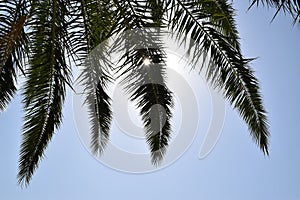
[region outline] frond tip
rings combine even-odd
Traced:
[[[248,61],[245,61],[245,65],[239,66],[232,69],[235,69],[231,72],[227,71],[222,72],[224,79],[223,77],[222,83],[225,84],[225,95],[236,109],[247,124],[251,135],[253,139],[258,145],[265,155],[269,155],[268,146],[269,129],[267,119],[267,113],[264,108],[259,90],[259,83],[253,74],[253,72],[248,64],[247,65]],[[225,79],[225,74],[228,76]]]
[[[182,40],[189,45],[188,50],[191,62],[197,66],[206,73],[207,80],[214,86],[221,89],[228,100],[237,110],[248,126],[251,136],[258,145],[264,154],[268,155],[268,136],[269,136],[267,119],[259,89],[259,84],[252,71],[249,65],[250,59],[244,59],[240,49],[239,39],[234,18],[234,9],[225,1],[211,0],[207,1],[193,2],[184,2],[178,1],[178,6],[173,8],[173,13],[178,13],[177,17],[172,18],[171,27],[178,31],[177,39]],[[203,63],[208,63],[208,67],[204,69]],[[191,40],[187,39],[186,35],[191,35]]]
[[[141,113],[144,124],[146,131],[146,140],[150,148],[151,152],[151,160],[154,165],[158,165],[162,160],[167,148],[168,144],[170,138],[171,128],[170,120],[172,116],[171,112],[171,108],[173,105],[172,97],[172,93],[167,89],[167,87],[161,84],[145,84],[136,89],[136,90],[132,95],[132,100],[139,100],[137,106],[141,108],[140,114]]]
[[[252,2],[248,9],[249,9],[255,5],[255,4],[258,6],[260,2],[263,6],[266,5],[269,7],[272,7],[276,9],[276,11],[271,21],[272,21],[275,19],[279,12],[282,12],[290,14],[294,21],[293,23],[300,23],[300,1],[298,0],[252,0]]]
[[[32,56],[29,61],[29,67],[26,72],[27,73],[23,96],[24,109],[26,113],[24,120],[21,149],[20,152],[18,179],[19,184],[29,184],[34,172],[43,156],[44,152],[52,137],[56,129],[58,129],[62,120],[62,108],[65,98],[65,85],[71,83],[70,79],[71,71],[65,61],[64,43],[62,39],[66,32],[63,9],[60,1],[60,7],[55,0],[53,4],[47,2],[37,3],[38,8],[34,14],[32,20],[35,24],[32,29],[30,41],[32,46]]]
[[[165,65],[164,60],[165,58],[164,53],[161,49],[149,48],[147,49],[143,49],[133,50],[127,53],[125,61],[129,66],[129,69],[124,74],[125,76],[122,82],[131,94],[131,100],[137,102],[137,107],[140,108],[140,114],[144,123],[146,140],[149,146],[151,153],[151,160],[154,165],[158,165],[162,160],[169,142],[171,131],[171,126],[170,121],[172,116],[171,109],[173,105],[173,99],[171,91],[167,87],[164,81],[164,73]],[[148,58],[152,62],[145,66],[144,58]]]

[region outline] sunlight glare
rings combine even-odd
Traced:
[[[143,62],[144,65],[149,66],[150,64],[150,59],[149,58],[145,58]]]

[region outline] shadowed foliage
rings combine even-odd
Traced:
[[[22,89],[23,102],[25,114],[20,152],[18,180],[20,184],[28,185],[51,139],[60,126],[63,118],[62,109],[66,94],[67,86],[73,90],[72,67],[76,65],[82,69],[78,81],[84,89],[85,103],[89,110],[91,148],[94,154],[99,155],[103,152],[108,141],[112,117],[111,104],[112,100],[107,90],[109,84],[118,76],[122,79],[122,83],[131,100],[136,102],[145,128],[146,141],[149,145],[152,163],[158,166],[166,152],[172,130],[170,122],[172,116],[173,96],[165,83],[166,53],[160,31],[176,32],[175,40],[185,48],[190,62],[194,64],[193,70],[205,70],[208,82],[223,91],[224,96],[239,113],[248,126],[251,136],[265,154],[268,154],[268,126],[265,112],[260,94],[258,82],[249,64],[251,60],[243,57],[234,18],[235,11],[228,0],[203,0],[199,1],[185,0],[84,0],[80,1],[74,0],[9,0],[0,2],[0,109],[4,110],[16,92],[16,81],[22,75],[25,80]],[[110,55],[117,51],[122,53],[118,66],[114,66],[110,60]],[[112,37],[126,38],[122,41],[119,41],[113,49],[107,40]],[[154,26],[159,31],[153,32],[149,29],[142,31],[137,31]],[[293,13],[290,7],[284,3],[284,10]],[[206,69],[198,62],[209,63]],[[289,1],[293,5],[298,5],[297,1]],[[265,1],[270,5],[280,5],[269,2]]]

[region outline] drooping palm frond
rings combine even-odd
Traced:
[[[91,126],[91,148],[94,154],[98,155],[102,153],[109,139],[109,133],[112,116],[111,105],[111,100],[106,91],[107,84],[108,84],[112,81],[111,72],[112,67],[109,59],[109,55],[107,51],[106,40],[111,36],[114,26],[116,16],[117,13],[112,10],[109,1],[87,0],[80,3],[79,8],[79,17],[74,25],[76,29],[80,28],[80,23],[84,24],[83,25],[81,34],[72,38],[76,42],[80,41],[81,43],[75,46],[83,47],[86,49],[75,49],[74,52],[84,55],[83,57],[84,61],[83,70],[79,79],[81,84],[84,86],[84,92],[86,96],[86,103],[88,107]]]
[[[172,116],[171,111],[173,104],[173,99],[171,91],[169,91],[164,81],[165,59],[165,54],[158,48],[144,48],[136,49],[134,44],[123,57],[124,61],[122,68],[126,68],[126,72],[123,73],[123,78],[122,82],[129,94],[131,94],[131,100],[137,102],[137,107],[140,108],[140,113],[144,123],[146,140],[149,145],[151,153],[151,159],[153,164],[156,165],[160,163],[166,151],[170,137],[171,129],[170,120]],[[138,46],[137,41],[133,42]],[[149,44],[149,41],[145,41]],[[145,39],[145,34],[143,38]]]
[[[24,62],[25,53],[26,51],[25,47],[27,44],[27,40],[26,35],[24,31],[24,26],[26,19],[26,5],[21,1],[1,1],[0,4],[0,68],[0,110],[3,110],[10,101],[16,91],[16,85],[15,87],[17,77],[16,68],[18,68],[23,72],[22,66],[22,62]]]
[[[24,108],[26,113],[25,118],[25,123],[23,127],[23,138],[21,146],[19,165],[19,183],[28,184],[43,155],[44,151],[52,137],[56,129],[60,126],[62,118],[62,107],[65,97],[65,85],[70,83],[70,78],[71,72],[65,60],[65,43],[64,38],[66,37],[67,23],[65,20],[66,13],[67,11],[63,1],[58,0],[53,2],[47,1],[38,1],[34,6],[36,8],[29,23],[31,25],[30,40],[31,44],[30,48],[31,52],[31,56],[29,62],[30,67],[26,71],[26,82],[24,88],[23,96]]]
[[[189,46],[192,56],[191,61],[197,63],[201,57],[204,57],[203,63],[207,57],[210,61],[206,70],[207,78],[213,85],[223,90],[224,95],[237,110],[247,124],[251,134],[254,140],[265,154],[268,154],[268,128],[266,116],[266,112],[263,107],[261,96],[260,97],[258,82],[248,64],[249,60],[243,58],[240,49],[237,32],[235,27],[233,15],[234,11],[230,4],[225,1],[213,0],[208,0],[204,1],[174,1],[172,6],[174,15],[171,22],[171,27],[178,31],[179,36],[185,40],[190,36]]]
[[[165,83],[164,73],[166,64],[165,62],[166,56],[160,36],[159,32],[145,29],[138,29],[145,27],[164,27],[163,19],[158,19],[163,16],[163,12],[159,12],[159,8],[164,11],[163,7],[158,8],[162,3],[158,1],[130,1],[118,2],[114,1],[121,10],[121,15],[128,20],[121,22],[125,30],[132,30],[129,32],[125,32],[125,46],[124,45],[125,52],[122,58],[124,63],[119,67],[123,77],[122,82],[131,96],[132,101],[137,101],[137,107],[140,108],[140,112],[145,128],[145,136],[151,152],[151,161],[155,165],[160,163],[166,151],[170,137],[171,131],[170,121],[172,116],[171,109],[173,102],[172,94],[168,89]],[[149,64],[144,63],[144,59],[149,60]],[[157,8],[155,13],[153,8]]]
[[[96,56],[89,56],[86,60],[84,66],[84,70],[79,78],[80,82],[84,87],[83,91],[86,98],[84,103],[88,106],[91,129],[91,146],[92,151],[95,155],[99,155],[103,152],[106,145],[109,140],[109,134],[111,121],[112,117],[111,104],[111,99],[105,90],[107,86],[112,80],[112,79],[107,70],[111,64],[108,62],[106,62],[106,59],[101,60],[99,54]],[[101,61],[101,63],[98,62]]]
[[[266,6],[272,7],[277,9],[272,19],[272,21],[274,20],[280,11],[286,12],[289,13],[294,20],[294,24],[296,23],[300,23],[300,1],[298,0],[252,0],[252,2],[249,8],[249,10],[252,6],[256,4],[258,6],[260,2],[263,5],[268,5]]]

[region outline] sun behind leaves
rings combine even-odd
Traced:
[[[165,77],[164,72],[166,55],[163,42],[157,34],[148,40],[153,43],[154,48],[145,48],[137,47],[129,39],[125,42],[121,41],[115,50],[126,50],[120,61],[120,66],[114,67],[109,61],[111,47],[103,45],[100,58],[96,65],[83,60],[96,59],[88,56],[92,50],[100,44],[105,44],[110,37],[122,34],[129,30],[153,27],[177,32],[177,41],[185,47],[190,56],[190,61],[195,63],[201,58],[208,60],[210,64],[206,72],[208,81],[214,86],[222,89],[224,96],[239,113],[248,126],[251,136],[265,154],[268,154],[268,138],[269,134],[266,114],[260,94],[258,83],[249,64],[249,59],[244,58],[240,49],[239,38],[234,19],[235,12],[228,0],[185,1],[173,0],[142,0],[138,1],[120,0],[68,0],[64,1],[60,0],[22,0],[18,1],[0,1],[0,16],[1,20],[0,29],[0,110],[4,109],[16,92],[16,81],[19,76],[24,76],[26,81],[23,86],[22,92],[25,115],[20,153],[18,180],[20,184],[28,185],[53,135],[59,128],[62,122],[62,109],[66,94],[67,87],[72,88],[72,66],[67,61],[71,60],[79,66],[84,67],[80,80],[85,89],[86,95],[86,103],[90,109],[91,132],[92,136],[91,147],[95,154],[103,153],[108,140],[112,116],[111,107],[112,100],[106,91],[107,86],[114,79],[115,71],[122,70],[123,82],[131,96],[130,100],[137,100],[145,128],[145,133],[152,157],[153,164],[158,165],[166,151],[171,133],[170,119],[172,115],[173,96],[165,84]],[[140,32],[139,36],[147,40],[147,32]],[[132,84],[132,77],[138,77],[135,81],[140,84]],[[150,59],[145,69],[144,59]],[[199,66],[195,66],[194,70],[204,70]],[[156,68],[151,68],[151,64],[155,64]]]

